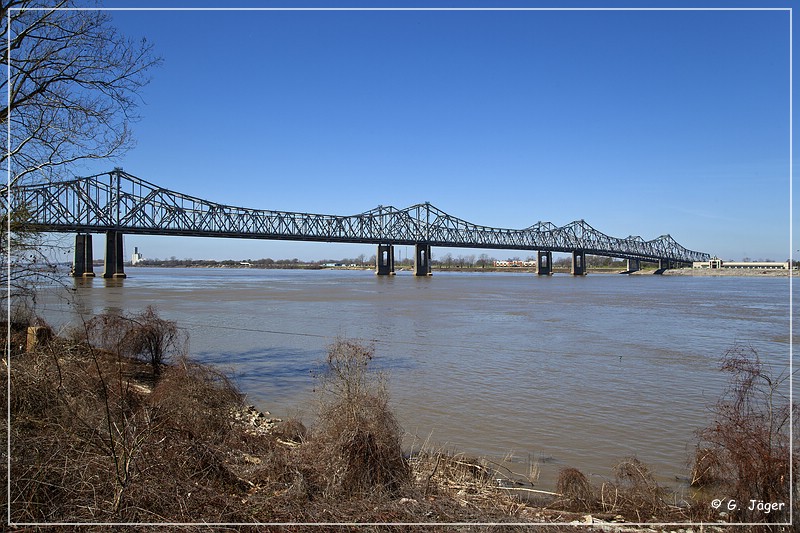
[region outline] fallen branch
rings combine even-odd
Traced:
[[[500,487],[501,489],[506,490],[515,490],[543,494],[555,496],[559,497],[563,497],[563,495],[555,492],[547,491],[543,490],[526,488],[522,487]]]

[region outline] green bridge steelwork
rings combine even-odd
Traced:
[[[92,275],[91,233],[106,233],[106,277],[123,276],[122,234],[133,234],[217,237],[378,244],[376,273],[393,274],[393,245],[416,245],[416,275],[430,275],[430,250],[432,246],[470,248],[528,250],[538,252],[538,273],[552,273],[552,252],[573,253],[572,274],[585,274],[585,254],[629,259],[629,270],[637,270],[640,262],[656,262],[662,268],[710,259],[709,254],[686,249],[668,235],[646,241],[640,237],[615,238],[598,231],[582,220],[559,227],[549,222],[539,222],[525,229],[507,229],[476,225],[450,215],[426,202],[402,209],[382,205],[358,215],[343,216],[253,209],[223,205],[162,188],[117,168],[110,172],[71,180],[15,187],[1,191],[3,208],[24,213],[33,228],[45,232],[77,232],[74,275]]]

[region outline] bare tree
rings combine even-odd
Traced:
[[[53,7],[37,7],[43,4],[27,0],[0,0],[0,15],[3,21],[0,47],[10,74],[0,82],[9,99],[0,104],[3,144],[8,149],[0,160],[4,171],[11,170],[11,185],[27,178],[52,179],[61,176],[75,162],[90,159],[103,159],[121,155],[132,146],[130,124],[138,119],[137,111],[140,91],[148,82],[147,72],[161,60],[153,55],[152,45],[143,40],[136,42],[124,36],[110,24],[110,16],[102,10],[75,10],[72,1],[62,0]]]
[[[32,231],[26,222],[26,212],[7,213],[4,209],[0,215],[0,253],[5,261],[9,248],[13,253],[10,268],[3,268],[0,277],[6,291],[0,291],[0,298],[4,299],[10,294],[16,296],[12,301],[11,318],[12,322],[26,322],[31,318],[35,302],[35,293],[33,287],[58,280],[56,264],[52,256],[59,251],[59,247],[53,243],[46,244],[46,235],[39,232]],[[6,315],[7,309],[3,306],[0,315]]]
[[[450,269],[452,267],[453,263],[453,258],[451,253],[446,253],[442,259],[442,262],[445,264],[446,268]]]
[[[11,188],[25,183],[50,181],[65,177],[79,161],[117,157],[133,146],[130,124],[138,119],[137,111],[141,89],[150,81],[146,73],[161,61],[153,53],[152,46],[144,40],[136,42],[124,36],[111,25],[109,14],[100,10],[76,10],[70,0],[57,1],[55,6],[29,0],[0,0],[0,48],[9,73],[1,77],[0,84],[6,97],[0,105],[0,138],[3,148],[0,158],[0,172],[7,173],[9,183],[0,189],[0,218],[3,222],[3,237],[0,241],[0,255],[6,258],[10,251],[11,270],[2,269],[0,280],[13,296],[30,296],[44,275],[53,276],[54,268],[45,236],[30,229],[24,210],[10,214],[5,201]]]

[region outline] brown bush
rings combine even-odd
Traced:
[[[308,436],[308,430],[306,427],[300,420],[292,418],[278,423],[272,431],[272,435],[284,442],[297,444],[301,444]]]
[[[178,367],[170,367],[152,395],[147,386],[136,380],[145,364],[82,344],[59,338],[12,362],[10,501],[13,521],[39,522],[220,521],[250,520],[244,509],[231,501],[251,488],[230,468],[230,452],[218,444],[229,438],[228,407],[242,398],[221,373],[186,360]]]
[[[171,429],[182,432],[189,436],[195,436],[206,438],[223,435],[233,425],[232,410],[243,406],[243,396],[225,374],[209,366],[181,357],[178,361],[165,369],[148,400],[159,422],[168,425]]]
[[[634,456],[623,460],[614,467],[615,479],[615,487],[619,495],[619,509],[631,513],[636,513],[638,520],[661,516],[667,507],[664,497],[666,492],[655,480],[648,466],[643,463]]]
[[[388,405],[388,395],[384,381],[381,376],[371,371],[368,366],[374,355],[373,349],[352,341],[337,340],[328,350],[327,371],[320,379],[321,405],[318,422],[305,444],[302,452],[315,472],[308,481],[326,496],[350,496],[378,492],[394,492],[409,480],[409,465],[402,452],[402,431]]]
[[[710,425],[698,433],[699,440],[692,470],[692,481],[695,486],[713,487],[715,493],[724,492],[740,504],[732,513],[734,521],[755,522],[788,522],[790,463],[798,472],[798,453],[791,450],[789,430],[792,411],[787,395],[788,387],[786,374],[773,376],[769,368],[761,362],[756,351],[749,347],[737,346],[727,352],[720,369],[730,375],[729,387],[714,407],[714,419]],[[784,512],[767,513],[748,509],[750,500],[787,503]]]
[[[114,368],[114,361],[92,360],[86,353],[85,348],[58,339],[14,360],[11,378],[12,394],[11,417],[11,501],[15,519],[22,521],[59,521],[63,520],[88,521],[109,502],[115,501],[120,481],[130,465],[127,444],[131,444],[132,430],[138,423],[134,413],[139,403],[124,380],[111,378],[109,371]]]
[[[694,462],[691,469],[691,476],[690,485],[694,487],[707,487],[721,485],[727,478],[729,474],[728,466],[721,457],[719,450],[712,448],[708,448],[698,447],[695,452]]]
[[[94,317],[86,325],[86,338],[93,347],[113,352],[120,356],[136,358],[150,364],[155,377],[159,377],[162,365],[170,359],[186,354],[188,337],[179,330],[175,322],[161,319],[152,306],[148,306],[144,311],[138,314],[127,315],[105,314]]]
[[[557,482],[556,491],[563,497],[567,510],[582,511],[593,511],[596,507],[595,490],[584,474],[572,467],[561,469]]]

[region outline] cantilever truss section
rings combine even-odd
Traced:
[[[131,234],[194,236],[358,243],[386,243],[398,245],[426,244],[434,246],[472,248],[530,250],[564,252],[582,251],[590,254],[648,261],[668,261],[680,263],[710,260],[709,254],[685,249],[667,234],[646,242],[640,237],[614,238],[599,232],[582,220],[559,227],[549,222],[539,222],[525,229],[508,229],[476,225],[450,215],[426,202],[402,209],[384,205],[360,214],[345,216],[252,209],[223,205],[162,188],[118,169],[107,173],[65,181],[15,187],[1,191],[3,209],[26,213],[31,226],[47,232],[88,232],[120,231]]]

